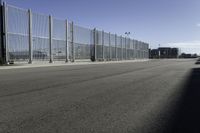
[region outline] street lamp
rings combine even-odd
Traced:
[[[126,34],[128,38],[131,33],[129,32],[125,32],[125,36]]]
[[[159,60],[161,56],[160,45],[160,44],[158,44],[159,48],[158,46],[158,52]]]

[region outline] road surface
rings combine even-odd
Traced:
[[[195,64],[195,60],[152,60],[147,62],[110,64],[86,65],[34,68],[13,69],[7,70],[0,70],[0,133],[200,133],[200,124],[200,67]]]

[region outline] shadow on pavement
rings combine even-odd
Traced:
[[[183,87],[183,94],[179,100],[180,100],[175,108],[174,113],[167,124],[167,129],[163,132],[170,133],[200,133],[200,68],[195,68],[191,70],[191,75],[189,76],[187,81],[185,87]]]
[[[200,64],[200,58],[194,63],[198,65]]]
[[[195,64],[199,65],[200,63],[200,61],[197,61]]]

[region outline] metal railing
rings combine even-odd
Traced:
[[[64,62],[87,59],[93,61],[102,60],[125,60],[140,59],[149,58],[148,49],[149,45],[143,42],[114,34],[101,31],[97,29],[90,29],[78,26],[73,23],[66,20],[59,20],[54,18],[50,15],[46,15],[35,13],[30,10],[23,9],[9,5],[5,4],[2,5],[3,27],[2,39],[4,39],[4,45],[2,45],[5,50],[5,60],[8,64],[10,61],[21,62],[27,62],[31,63],[34,61],[46,61],[50,62],[59,61],[66,61]]]

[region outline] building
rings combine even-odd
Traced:
[[[183,53],[178,57],[181,58],[197,58],[199,56],[196,54],[189,54]]]
[[[159,58],[159,54],[158,49],[150,49],[149,52],[149,57],[152,58]]]
[[[150,50],[150,58],[178,58],[179,54],[179,49],[177,48],[163,47],[159,47],[158,49],[154,49]]]

